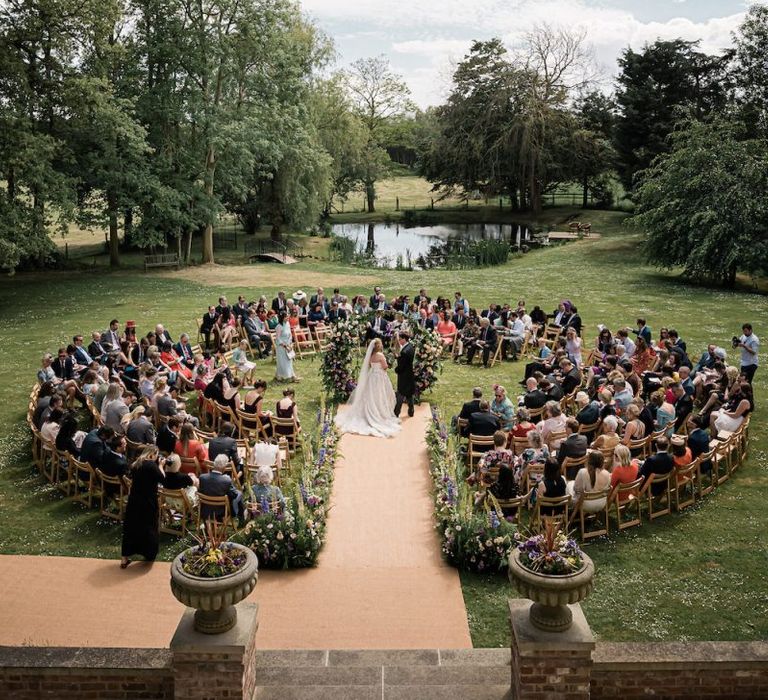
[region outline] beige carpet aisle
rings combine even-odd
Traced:
[[[342,456],[337,465],[326,544],[317,568],[288,572],[263,571],[251,599],[260,603],[259,647],[264,648],[471,648],[465,608],[457,572],[442,562],[437,535],[432,526],[432,507],[424,436],[430,409],[423,405],[412,419],[405,419],[401,434],[388,440],[346,434],[341,441]],[[57,557],[1,556],[0,565],[0,645],[167,647],[181,614],[181,606],[170,594],[168,563],[134,564],[122,572],[114,561]]]

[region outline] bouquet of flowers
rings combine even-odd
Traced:
[[[328,346],[323,358],[321,368],[321,376],[324,388],[331,402],[336,403],[345,403],[356,386],[357,369],[355,362],[359,357],[360,324],[356,316],[352,315],[346,319],[340,319],[332,323],[330,333],[328,337]]]
[[[432,406],[432,417],[426,438],[430,456],[430,472],[433,479],[436,527],[441,535],[443,552],[450,563],[460,569],[481,572],[501,571],[506,568],[510,554],[514,547],[515,526],[504,518],[496,500],[491,498],[479,507],[475,505],[474,491],[466,481],[466,467],[450,434],[437,409]]]
[[[544,532],[540,534],[525,536],[519,533],[515,534],[520,561],[525,568],[538,573],[550,575],[565,575],[577,572],[584,566],[583,553],[575,540],[567,535],[558,524],[552,521],[547,521]]]
[[[441,360],[443,352],[443,345],[438,334],[433,330],[426,329],[415,323],[410,323],[410,331],[415,352],[414,357],[414,372],[416,383],[416,392],[418,396],[431,388],[436,383],[438,375],[442,370]]]
[[[187,553],[182,556],[182,566],[184,571],[191,575],[207,578],[216,578],[237,572],[246,563],[246,557],[241,550],[231,546],[225,539],[226,532],[222,525],[215,521],[208,520],[204,527],[203,536],[192,535],[198,544]]]

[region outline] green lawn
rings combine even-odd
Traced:
[[[699,287],[645,266],[637,253],[637,232],[623,228],[621,213],[589,212],[589,219],[604,238],[535,251],[500,268],[470,271],[397,272],[356,270],[312,259],[286,269],[256,264],[238,273],[248,286],[215,285],[216,271],[197,270],[185,278],[125,271],[108,276],[103,270],[18,276],[0,280],[0,341],[3,352],[0,374],[0,552],[118,557],[120,529],[69,503],[41,483],[29,461],[30,440],[23,422],[26,401],[42,353],[66,342],[73,333],[105,327],[110,318],[135,319],[141,331],[160,321],[175,335],[193,328],[193,318],[222,292],[273,295],[278,287],[312,289],[302,278],[333,277],[347,292],[368,291],[377,280],[389,294],[401,289],[412,294],[425,285],[432,295],[460,290],[478,307],[490,301],[526,299],[530,308],[537,302],[550,311],[560,297],[574,299],[585,322],[585,339],[592,339],[600,321],[614,328],[633,322],[637,315],[645,315],[654,331],[661,325],[674,325],[696,354],[712,339],[726,348],[743,320],[751,320],[759,337],[768,330],[768,305],[764,296]],[[693,510],[588,546],[597,566],[596,589],[584,606],[590,623],[600,638],[612,640],[755,639],[768,638],[768,600],[766,594],[765,504],[768,497],[768,439],[763,425],[768,369],[762,366],[756,377],[757,410],[752,423],[750,459],[734,478]],[[475,646],[505,646],[508,641],[505,601],[513,590],[503,577],[461,576]],[[494,370],[447,366],[431,398],[450,416],[474,385],[500,381],[512,390],[523,373],[520,364],[506,364]],[[304,361],[297,368],[304,380],[297,387],[300,410],[308,417],[317,405],[320,388],[317,362]],[[547,209],[542,224],[556,224],[580,214],[577,210]],[[161,555],[169,558],[180,546],[165,538]],[[279,396],[279,387],[269,387],[268,404]],[[266,363],[261,374],[269,380],[274,367]],[[237,269],[221,268],[224,280]]]

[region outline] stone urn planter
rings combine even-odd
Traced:
[[[582,601],[589,595],[593,587],[594,565],[592,559],[582,553],[584,565],[578,572],[562,575],[550,575],[531,571],[520,563],[520,552],[515,548],[509,562],[509,579],[523,596],[533,601],[529,614],[531,623],[538,629],[549,632],[563,632],[570,628],[572,621],[572,613],[568,605]]]
[[[190,548],[176,557],[171,566],[171,589],[173,594],[182,604],[195,609],[194,626],[197,631],[207,634],[218,634],[228,631],[235,625],[237,618],[236,604],[246,598],[255,587],[258,576],[258,559],[251,549],[242,545],[228,542],[226,546],[242,551],[247,559],[241,568],[233,573],[214,578],[195,576],[184,571],[183,560],[194,548]]]

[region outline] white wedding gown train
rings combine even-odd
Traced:
[[[336,424],[342,432],[379,437],[390,437],[401,431],[400,419],[393,414],[396,401],[395,393],[386,370],[377,363],[371,364],[372,344],[371,342],[362,367],[358,385],[350,397],[344,409],[338,413],[335,419]]]

